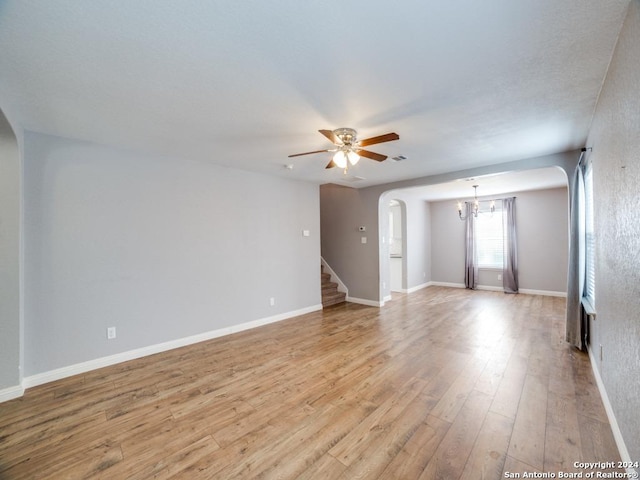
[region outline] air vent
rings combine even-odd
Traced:
[[[361,181],[366,179],[364,177],[349,175],[344,175],[342,179],[343,181],[348,182],[356,182]]]
[[[393,159],[396,163],[397,162],[401,161],[406,160],[407,157],[402,155],[397,155],[399,156],[392,157],[392,161]]]

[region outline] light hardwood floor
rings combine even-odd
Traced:
[[[396,295],[383,309],[346,304],[245,332],[132,361],[29,389],[22,398],[0,404],[0,479],[71,478],[140,479],[146,478],[225,479],[499,479],[507,472],[580,472],[573,462],[614,461],[619,458],[587,356],[563,342],[565,300],[561,298],[431,287],[409,295]]]

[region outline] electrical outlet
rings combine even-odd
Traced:
[[[108,327],[107,330],[107,339],[111,340],[116,338],[116,327]]]
[[[270,306],[275,306],[275,299],[274,297],[270,297]]]
[[[502,280],[502,274],[498,274],[497,276],[497,280]]]

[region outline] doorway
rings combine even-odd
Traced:
[[[390,291],[395,292],[406,292],[406,286],[404,285],[406,256],[405,237],[405,213],[404,202],[392,198],[389,202],[389,230],[388,234],[389,242],[389,261]]]

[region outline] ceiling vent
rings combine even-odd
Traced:
[[[392,157],[393,162],[394,161],[397,162],[401,161],[406,160],[407,157],[402,155],[399,155],[397,156]]]
[[[364,177],[349,175],[344,175],[342,179],[343,181],[348,182],[356,182],[361,181],[366,179]]]

